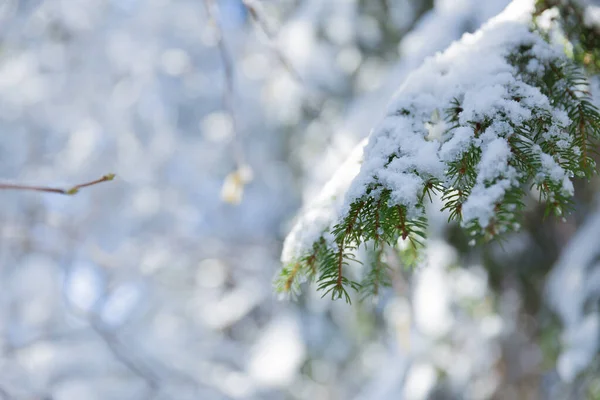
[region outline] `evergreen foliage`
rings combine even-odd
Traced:
[[[591,28],[581,27],[570,33],[578,38],[572,59],[552,50],[547,33],[532,23],[524,39],[497,44],[494,38],[487,40],[504,61],[496,74],[510,73],[510,80],[500,80],[502,106],[492,103],[477,108],[475,81],[458,88],[452,99],[432,110],[416,95],[399,93],[386,118],[398,125],[392,128],[384,124],[375,131],[366,147],[361,172],[345,195],[346,205],[306,250],[287,259],[276,283],[277,291],[297,293],[303,280],[315,281],[323,296],[350,301],[349,288],[360,291],[363,296],[377,295],[382,288],[391,284],[388,257],[398,257],[407,267],[415,264],[427,235],[426,206],[438,195],[450,220],[458,222],[472,238],[472,243],[487,241],[519,228],[528,194],[535,193],[546,206],[546,213],[561,217],[572,209],[573,177],[588,179],[597,171],[593,156],[600,133],[600,113],[592,102],[585,73],[579,65],[583,63],[591,70],[595,69],[598,36],[588,34]],[[412,142],[405,141],[406,147],[387,148],[387,160],[377,169],[370,169],[377,146],[398,145],[397,135],[415,135],[420,150],[411,150]],[[438,155],[440,167],[415,162],[424,146]],[[509,37],[514,33],[513,23],[498,23],[495,32],[490,28],[484,35],[501,37],[505,28]],[[562,17],[565,29],[572,28],[576,7],[572,5]],[[358,262],[364,260],[362,279],[355,278],[347,268]],[[536,17],[542,14],[553,2],[537,2]],[[459,67],[466,63],[478,63],[477,59],[456,61]],[[489,85],[488,90],[495,90],[497,85]],[[447,66],[441,62],[437,67],[442,69]],[[474,56],[486,53],[466,53]]]

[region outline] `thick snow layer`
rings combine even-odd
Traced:
[[[445,52],[427,60],[422,67],[413,72],[390,104],[387,115],[371,135],[365,153],[363,167],[349,189],[344,210],[363,194],[366,186],[377,182],[392,191],[391,201],[400,202],[408,207],[409,215],[417,214],[418,195],[424,186],[423,178],[430,177],[445,181],[446,163],[457,159],[473,144],[481,148],[482,153],[477,183],[463,208],[465,222],[478,219],[481,226],[486,226],[493,213],[493,206],[510,188],[518,183],[517,171],[506,164],[511,154],[506,137],[510,135],[510,127],[505,121],[519,122],[530,118],[534,109],[551,111],[548,99],[537,89],[516,78],[517,70],[506,59],[507,55],[521,45],[530,45],[539,61],[560,57],[560,51],[551,47],[534,33],[529,32],[530,7],[523,7],[528,2],[513,2],[504,13],[490,21],[479,32],[464,35],[461,41],[453,44]],[[448,107],[454,99],[461,99],[460,127],[453,130],[446,140],[430,140],[426,124],[433,114]],[[477,140],[469,122],[497,116],[500,111],[504,114],[504,121],[495,121]],[[565,174],[556,162],[549,170],[557,180],[562,181]],[[389,158],[397,157],[390,164]]]
[[[355,149],[351,155],[339,169],[329,182],[324,187],[319,197],[308,207],[302,212],[292,230],[286,238],[284,243],[281,260],[285,263],[298,259],[305,254],[332,223],[337,220],[339,211],[344,201],[344,194],[348,187],[359,171],[362,160],[363,150],[367,140],[363,140]]]
[[[448,47],[453,42],[460,39],[464,32],[475,30],[488,20],[502,11],[510,2],[509,0],[435,0],[432,9],[426,12],[409,32],[404,36],[399,44],[400,57],[397,63],[381,80],[381,84],[376,90],[364,94],[353,102],[345,115],[344,120],[338,127],[322,158],[316,161],[312,159],[307,161],[306,172],[310,177],[307,181],[307,188],[304,194],[306,199],[314,199],[323,186],[347,157],[358,142],[367,136],[374,125],[384,117],[389,100],[413,70],[421,65],[425,59]],[[401,1],[392,4],[405,3]]]

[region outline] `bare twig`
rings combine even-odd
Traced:
[[[73,195],[77,193],[80,189],[98,184],[104,182],[113,180],[115,178],[115,174],[107,174],[100,178],[92,181],[79,184],[75,185],[68,189],[51,187],[37,186],[7,183],[0,183],[0,190],[24,190],[33,191],[54,193],[66,195]]]
[[[242,0],[242,4],[244,5],[253,21],[265,35],[266,39],[266,43],[277,59],[290,76],[303,90],[305,98],[308,102],[306,110],[316,120],[323,110],[322,106],[332,91],[316,81],[307,82],[309,80],[304,79],[289,59],[281,50],[277,42],[278,33],[271,28],[262,6],[259,0]]]
[[[233,143],[233,149],[238,168],[245,165],[243,151],[239,137],[239,128],[236,116],[234,104],[234,95],[235,91],[234,78],[234,67],[232,58],[229,53],[225,42],[223,30],[219,20],[219,12],[218,8],[213,0],[204,0],[204,5],[207,15],[214,25],[217,37],[217,42],[224,71],[224,79],[223,102],[224,106],[229,113],[232,121],[234,138]]]
[[[279,61],[295,80],[305,87],[306,85],[299,73],[276,45],[275,35],[270,28],[265,17],[262,12],[261,8],[256,0],[242,0],[243,5],[245,6],[254,22],[258,25],[268,39],[268,44],[277,57]]]

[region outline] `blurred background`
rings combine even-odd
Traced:
[[[67,188],[115,172],[115,181],[83,189],[75,196],[0,190],[0,398],[28,400],[185,399],[559,399],[600,398],[598,255],[593,255],[600,227],[593,200],[594,185],[580,188],[577,212],[565,223],[542,221],[543,210],[532,206],[523,232],[498,245],[473,250],[457,228],[445,225],[445,217],[433,218],[431,246],[424,265],[412,274],[399,274],[395,286],[374,302],[330,302],[310,288],[294,302],[278,300],[272,289],[283,240],[296,214],[319,190],[340,163],[377,122],[392,94],[414,67],[502,10],[509,0],[4,0],[0,0],[0,177],[5,181]],[[582,239],[573,246],[569,240],[583,223]],[[569,261],[582,267],[560,276]]]

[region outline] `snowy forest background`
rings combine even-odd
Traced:
[[[118,178],[70,196],[18,191],[0,191],[0,398],[29,400],[114,399],[600,399],[599,315],[600,277],[600,218],[596,198],[598,180],[577,188],[576,211],[564,221],[543,218],[543,207],[531,207],[521,230],[503,242],[473,248],[456,240],[455,226],[445,224],[445,215],[430,224],[437,233],[428,245],[428,260],[411,273],[405,272],[376,301],[334,302],[309,289],[292,302],[277,300],[272,279],[280,267],[281,246],[299,209],[313,198],[355,146],[380,119],[390,98],[414,67],[503,10],[509,0],[68,0],[0,0],[0,175],[4,181],[66,187],[114,172]],[[588,5],[590,22],[600,18],[600,6]]]

